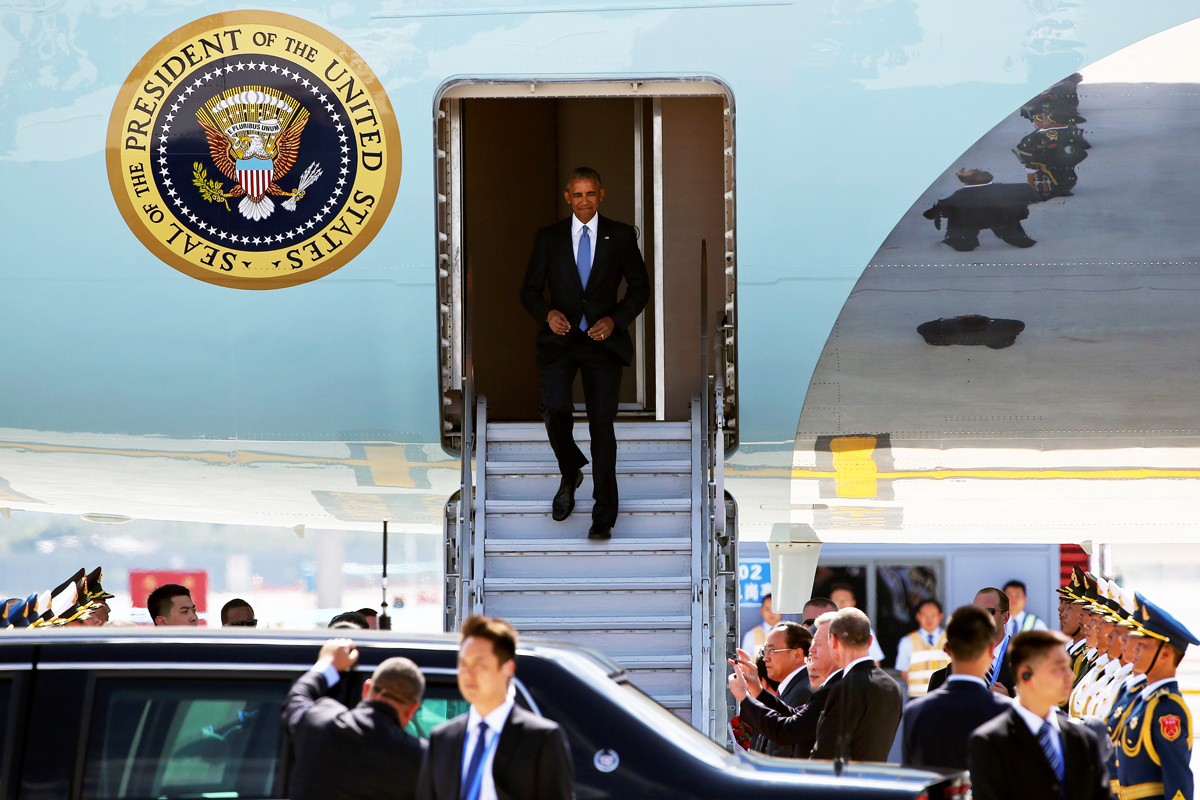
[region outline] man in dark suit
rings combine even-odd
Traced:
[[[730,690],[739,704],[739,717],[754,731],[779,748],[775,754],[782,757],[809,758],[816,741],[817,728],[829,694],[840,679],[841,674],[829,650],[829,624],[837,612],[823,614],[816,619],[816,633],[811,640],[809,664],[811,668],[826,676],[818,690],[801,706],[792,708],[763,688],[752,663],[742,655],[738,662],[731,662],[735,668],[729,679]]]
[[[968,738],[976,728],[1009,709],[1012,702],[989,690],[985,676],[993,661],[996,629],[992,616],[973,604],[954,610],[946,629],[946,648],[953,658],[952,674],[942,687],[910,702],[903,712],[902,762],[905,766],[950,768],[965,770],[968,766]]]
[[[978,591],[972,604],[988,612],[997,627],[996,640],[997,645],[993,661],[984,677],[993,691],[1005,697],[1015,697],[1015,684],[1011,667],[1006,657],[1010,638],[1007,631],[1010,618],[1008,597],[1002,590],[992,587],[987,587]],[[930,678],[929,691],[935,690],[943,685],[951,673],[951,665],[936,672]]]
[[[431,732],[428,751],[420,772],[418,800],[573,800],[573,764],[566,736],[557,724],[516,706],[508,687],[516,668],[516,632],[507,622],[482,616],[471,616],[462,624],[458,665],[458,685],[462,696],[472,704],[468,713],[435,727]]]
[[[817,738],[811,758],[885,762],[901,721],[903,698],[901,687],[875,663],[869,653],[872,639],[870,622],[867,616],[856,608],[848,607],[837,612],[829,625],[829,645],[832,656],[842,672],[842,679],[831,689],[817,728]]]
[[[778,683],[777,697],[781,704],[789,710],[794,710],[803,706],[813,695],[808,675],[807,660],[813,637],[801,624],[791,621],[779,622],[769,633],[763,648],[763,655],[768,679]],[[793,757],[793,746],[776,744],[760,733],[761,741],[756,742],[755,750],[776,757]],[[750,661],[750,654],[739,648],[738,655],[741,660]]]
[[[294,759],[289,778],[288,797],[292,800],[353,800],[414,798],[426,743],[403,730],[419,708],[425,681],[418,667],[406,658],[389,658],[379,665],[363,688],[363,700],[352,710],[325,694],[339,682],[339,673],[349,671],[357,662],[359,653],[350,639],[332,639],[323,645],[316,665],[296,681],[284,702],[282,720],[291,737]]]
[[[1007,711],[981,726],[970,738],[968,761],[975,800],[1111,800],[1108,778],[1098,741],[1092,731],[1058,711],[1057,706],[1070,696],[1073,677],[1071,662],[1065,646],[1069,639],[1054,631],[1027,631],[1013,637],[1009,657],[1017,676],[1017,699]]]
[[[1028,206],[1041,200],[1029,184],[1010,184],[994,183],[992,173],[977,169],[962,169],[955,174],[965,187],[938,201],[922,215],[934,221],[935,227],[940,229],[943,217],[947,220],[947,229],[943,242],[957,251],[971,251],[979,246],[979,230],[990,229],[1000,239],[1010,245],[1021,248],[1031,247],[1037,243],[1026,233],[1021,224],[1029,215]]]
[[[568,219],[539,230],[520,295],[523,306],[543,326],[537,337],[537,360],[541,372],[542,414],[561,475],[560,487],[553,500],[553,519],[564,521],[574,508],[574,492],[582,482],[582,467],[589,463],[576,444],[572,433],[574,409],[572,387],[576,372],[581,373],[591,438],[594,507],[589,539],[609,539],[619,505],[615,466],[617,448],[613,424],[618,408],[622,367],[630,365],[634,350],[627,328],[645,307],[651,289],[634,227],[599,216],[598,211],[605,194],[598,173],[581,167],[570,174],[564,194],[573,213]],[[618,301],[618,291],[623,280],[626,284],[625,296]],[[550,299],[543,294],[548,284]]]

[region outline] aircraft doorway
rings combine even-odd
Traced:
[[[701,303],[701,241],[707,243],[707,308],[710,375],[716,363],[725,364],[727,429],[736,431],[736,377],[733,149],[733,118],[728,91],[711,80],[652,83],[453,83],[443,88],[436,105],[438,225],[439,365],[441,369],[443,445],[459,450],[463,378],[470,372],[475,395],[487,395],[490,420],[530,421],[539,419],[540,390],[534,343],[540,323],[530,318],[517,298],[537,230],[569,215],[562,191],[569,171],[586,165],[599,171],[607,194],[600,214],[635,226],[653,289],[646,309],[629,329],[636,357],[623,376],[619,413],[627,419],[682,421],[689,418],[691,397],[702,390]],[[724,335],[725,359],[714,358],[719,332]],[[582,392],[576,384],[577,408],[582,411]]]

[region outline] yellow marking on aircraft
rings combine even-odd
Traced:
[[[877,496],[877,465],[872,456],[877,440],[876,436],[845,436],[833,439],[830,444],[835,475],[836,490],[839,497],[854,498],[868,498]]]
[[[369,468],[376,485],[392,487],[415,487],[410,471],[413,467],[454,468],[456,462],[449,459],[442,462],[412,462],[404,458],[405,444],[382,444],[362,445],[367,458],[335,458],[266,453],[234,449],[226,452],[213,451],[130,450],[126,449],[0,441],[0,449],[33,451],[43,453],[63,453],[136,457],[158,457],[201,461],[216,465],[249,465],[259,463],[322,465]]]

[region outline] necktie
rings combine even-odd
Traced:
[[[1050,722],[1045,720],[1038,734],[1038,741],[1058,779],[1060,795],[1064,793],[1064,767],[1062,759],[1052,742],[1052,728]]]
[[[481,721],[477,729],[478,733],[476,744],[469,763],[466,775],[460,789],[460,800],[467,798],[477,779],[486,748],[488,727],[485,721]]]
[[[589,228],[585,224],[582,228],[577,253],[577,267],[582,286],[586,289],[592,264],[592,255]],[[586,318],[581,317],[580,328],[586,331],[588,327]]]

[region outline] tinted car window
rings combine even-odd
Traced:
[[[279,775],[282,749],[280,709],[290,683],[286,681],[116,679],[98,681],[86,757],[83,797],[92,800],[158,800],[162,798],[223,797],[272,797]]]
[[[405,730],[411,735],[428,738],[431,729],[441,723],[468,712],[470,704],[462,698],[456,686],[452,684],[437,684],[432,682],[427,684],[420,708]]]
[[[6,796],[8,774],[10,738],[9,734],[10,716],[13,701],[12,696],[13,679],[0,677],[0,796]]]

